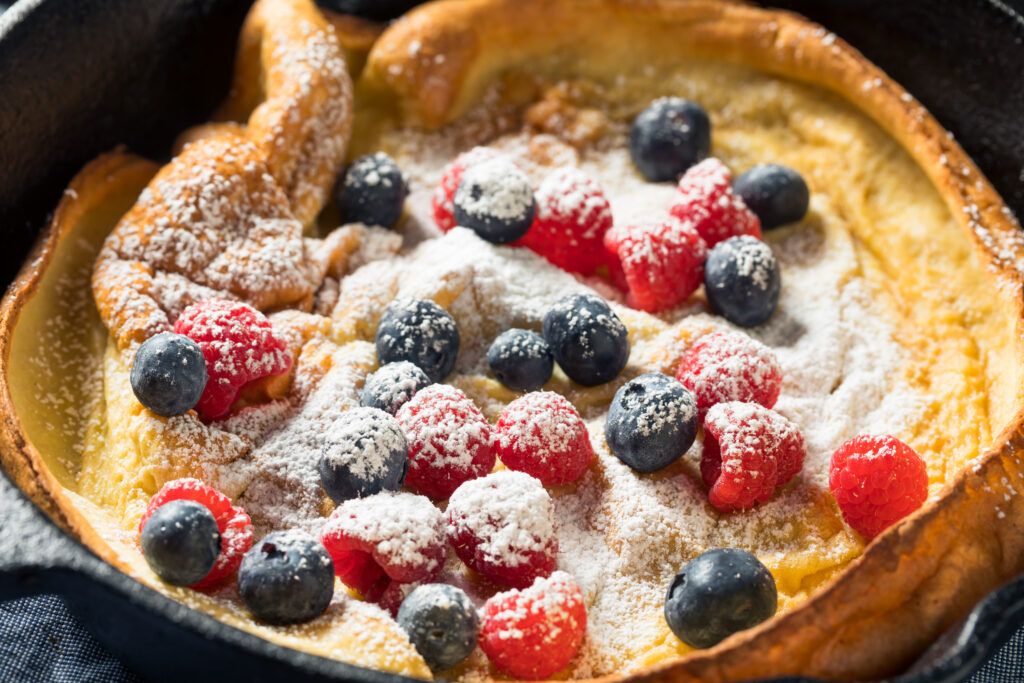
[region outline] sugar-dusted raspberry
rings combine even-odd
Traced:
[[[221,550],[210,572],[200,581],[190,587],[197,589],[206,589],[215,587],[237,572],[243,557],[253,544],[253,527],[249,516],[243,509],[233,506],[229,498],[197,479],[183,478],[167,482],[151,499],[139,523],[140,534],[147,521],[158,508],[172,500],[190,500],[201,504],[208,508],[215,518],[221,537]]]
[[[579,650],[586,634],[587,618],[582,592],[571,575],[558,570],[547,578],[539,578],[524,590],[512,590],[494,595],[485,604],[482,610],[479,640],[480,647],[495,667],[511,677],[529,680],[546,679],[568,666]]]
[[[928,477],[925,462],[910,446],[891,436],[858,436],[842,444],[833,454],[830,472],[830,488],[844,518],[849,525],[869,540],[921,507],[928,496]]]
[[[420,391],[400,408],[396,416],[407,438],[409,449],[409,468],[405,481],[406,487],[437,500],[447,499],[463,482],[485,475],[493,469],[496,457],[489,423],[470,398],[457,388],[447,385],[434,384]]]
[[[459,558],[473,569],[494,582],[515,587],[528,587],[538,577],[548,575],[554,570],[558,545],[553,522],[554,513],[552,501],[539,481],[525,473],[504,470],[464,483],[450,498],[447,510],[448,524],[448,539]]]
[[[190,338],[201,347],[206,362],[209,378],[196,409],[204,420],[214,420],[226,416],[241,389],[250,382],[289,371],[292,363],[286,343],[275,335],[272,324],[262,313],[245,303],[214,299],[193,304],[185,309],[175,323],[174,331]]]
[[[444,560],[446,527],[444,516],[426,497],[408,493],[383,492],[375,495],[346,501],[336,508],[322,528],[321,541],[333,559],[336,574],[345,584],[358,591],[368,600],[377,601],[392,582],[407,583],[431,578],[441,569]]]
[[[498,456],[508,468],[526,473],[538,479],[545,485],[559,485],[573,482],[579,479],[587,469],[594,456],[587,429],[577,409],[561,395],[553,392],[531,392],[511,402],[502,412],[495,426],[495,439]]]
[[[680,179],[676,198],[671,210],[673,216],[694,226],[709,248],[728,238],[741,235],[748,235],[761,238],[761,225],[757,215],[747,207],[742,198],[733,191],[731,172],[719,159],[711,157],[690,168]]]
[[[461,154],[444,168],[440,181],[432,196],[432,207],[435,223],[442,232],[448,232],[457,225],[454,216],[454,197],[460,183],[464,171],[468,167],[503,156],[500,152],[492,148],[486,147],[476,147]]]
[[[755,403],[728,402],[715,405],[708,412],[704,420],[704,443],[700,467],[703,480],[709,490],[708,497],[712,506],[724,513],[747,509],[770,500],[777,488],[786,484],[802,469],[806,451],[803,436],[796,425],[778,413]]]
[[[603,245],[603,236],[612,225],[612,214],[610,204],[601,186],[593,179],[578,168],[568,166],[557,169],[543,180],[536,193],[537,213],[535,221],[519,244],[526,246],[562,269],[589,276],[608,260]]]
[[[614,228],[605,235],[605,247],[617,261],[628,290],[627,302],[632,307],[651,312],[662,311],[684,302],[703,282],[703,266],[707,251],[704,241],[689,223],[669,218],[659,222],[649,222]]]
[[[719,331],[706,335],[693,344],[681,358],[675,377],[695,394],[701,419],[714,404],[736,401],[760,404],[767,408],[773,408],[781,392],[782,372],[773,352],[765,345],[742,333],[727,331]]]

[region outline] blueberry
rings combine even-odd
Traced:
[[[398,624],[408,635],[413,645],[431,668],[436,671],[446,670],[468,657],[475,648],[479,626],[479,620],[476,610],[466,593],[457,587],[444,584],[425,584],[414,589],[401,604],[397,617]]]
[[[400,361],[408,361],[419,367],[433,383],[441,382],[449,375],[454,366],[460,345],[460,335],[454,319],[442,308],[432,301],[405,298],[393,301],[385,310],[376,334],[376,347],[380,364],[385,364]]]
[[[504,158],[497,158],[470,167],[464,171],[454,197],[454,217],[458,225],[472,229],[482,239],[497,244],[507,244],[524,236],[532,224],[536,209],[535,199],[528,178],[513,164]]]
[[[553,355],[550,347],[543,337],[534,332],[522,329],[510,329],[498,336],[488,350],[487,361],[493,373],[500,382],[512,390],[528,392],[540,389],[551,378],[554,362]]]
[[[400,361],[386,364],[367,377],[360,398],[360,404],[365,407],[377,408],[393,415],[420,390],[432,383],[420,368],[408,361]]]
[[[147,521],[141,532],[141,548],[147,563],[160,578],[171,585],[186,586],[199,582],[209,574],[221,550],[221,538],[215,518],[207,507],[194,501],[180,499],[171,501],[157,508]]]
[[[689,168],[706,157],[710,151],[711,125],[709,117],[703,108],[695,102],[675,97],[656,99],[634,119],[630,132],[629,149],[634,163],[646,179],[656,182],[675,180]]]
[[[763,228],[770,229],[802,220],[807,212],[809,204],[809,190],[807,184],[799,173],[791,168],[775,164],[761,164],[753,167],[738,177],[733,184],[734,191],[741,196],[745,203],[759,218]]]
[[[697,407],[694,395],[675,379],[660,373],[648,373],[639,376],[622,386],[615,394],[606,420],[605,437],[612,452],[624,463],[635,470],[646,473],[657,471],[678,460],[692,446],[697,430]]]
[[[752,236],[737,236],[719,243],[712,248],[707,256],[704,279],[707,298],[713,310],[734,324],[746,327],[759,325],[769,320],[777,306],[781,285],[780,269],[770,246]]]
[[[753,627],[773,616],[777,607],[777,591],[774,579],[765,566],[752,553],[737,549],[714,549],[700,555],[688,563],[674,578],[669,588],[664,610],[666,620],[670,628],[681,641],[695,648],[710,648],[734,633]]]
[[[195,406],[202,394],[208,378],[204,356],[198,344],[186,336],[165,332],[151,337],[141,344],[136,353],[130,375],[131,386],[140,403],[156,414],[168,417],[183,414]]]
[[[390,414],[376,408],[358,407],[346,411],[324,428],[323,440],[326,444],[318,465],[322,487],[336,504],[351,499],[399,489],[404,481],[408,460],[407,442],[398,421]]]
[[[543,321],[543,336],[551,348],[556,361],[569,378],[584,386],[593,386],[607,382],[616,377],[625,366],[629,358],[630,348],[626,327],[603,299],[593,294],[575,294],[562,298],[545,315]]]
[[[317,0],[318,5],[338,13],[355,15],[377,21],[384,21],[396,18],[416,5],[420,4],[425,0]]]
[[[337,206],[343,223],[361,223],[372,226],[393,227],[402,215],[404,202],[408,192],[406,181],[396,163],[386,154],[380,152],[360,157],[353,162],[340,180],[336,189]]]
[[[304,531],[290,530],[268,534],[245,554],[238,573],[238,591],[246,606],[256,619],[269,624],[290,624],[308,621],[322,614],[330,604],[334,589],[334,567],[331,558],[321,543]]]

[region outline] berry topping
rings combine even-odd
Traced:
[[[745,327],[757,326],[769,320],[777,307],[781,286],[781,279],[778,263],[770,247],[754,237],[741,236],[732,238],[720,243],[710,250],[706,261],[704,278],[706,295],[713,310],[734,324]]]
[[[194,407],[202,395],[208,379],[206,365],[201,347],[187,337],[172,333],[160,333],[148,339],[138,347],[131,370],[130,380],[133,391],[140,403],[156,414],[167,417],[183,414]]]
[[[336,199],[342,223],[361,223],[369,226],[394,227],[400,218],[408,191],[406,181],[393,159],[384,153],[379,152],[358,158],[350,166],[338,185],[336,192]]]
[[[218,558],[221,548],[221,539],[216,520],[211,512],[202,504],[187,500],[174,500],[160,507],[149,518],[141,530],[140,543],[143,554],[148,564],[159,577],[171,585],[186,586],[197,583],[207,576]]]
[[[709,158],[692,168],[680,179],[676,198],[670,212],[674,217],[692,225],[705,241],[708,247],[712,247],[722,241],[734,236],[745,235],[761,238],[760,222],[756,214],[748,208],[741,197],[732,190],[730,170],[717,158]]]
[[[559,485],[574,482],[584,474],[594,456],[587,429],[577,409],[561,395],[553,392],[531,392],[513,401],[503,410],[495,426],[495,440],[499,458],[510,469],[524,472],[538,479],[545,485]]]
[[[555,359],[568,377],[581,385],[592,386],[605,383],[616,377],[625,366],[629,358],[630,346],[626,327],[603,299],[593,294],[575,294],[562,298],[545,315],[543,321],[543,336],[550,346]]]
[[[706,157],[710,149],[711,125],[709,117],[703,108],[695,102],[675,97],[668,97],[655,100],[635,118],[630,131],[629,150],[634,163],[646,179],[654,182],[675,180],[689,168]]]
[[[578,653],[586,634],[587,618],[582,592],[571,576],[559,570],[547,578],[539,578],[524,590],[513,590],[497,594],[488,600],[482,609],[479,642],[481,648],[495,667],[509,676],[529,680],[546,679],[567,666]]]
[[[777,610],[777,588],[771,573],[754,555],[744,550],[727,548],[707,551],[686,564],[674,578],[669,588],[664,609],[666,621],[673,632],[680,640],[694,648],[712,647],[734,633],[748,629],[772,617]]]
[[[612,227],[612,214],[610,205],[600,185],[588,175],[575,167],[561,167],[546,177],[537,190],[537,217],[521,243],[564,270],[588,276],[606,261],[603,243],[604,234]]]
[[[484,240],[497,244],[507,244],[523,237],[532,224],[536,210],[535,199],[528,179],[512,162],[502,158],[497,158],[465,168],[454,198],[454,216],[457,224],[471,229]]]
[[[777,488],[786,484],[802,469],[806,451],[803,436],[796,425],[781,415],[758,404],[731,402],[714,405],[708,412],[704,421],[704,442],[700,467],[703,480],[708,489],[709,503],[721,512],[729,512],[747,509],[770,500]]]
[[[617,391],[610,407],[605,428],[605,435],[609,448],[624,463],[635,470],[646,473],[657,471],[678,460],[693,444],[697,430],[697,408],[693,395],[677,381],[661,373],[646,373],[630,381]]]
[[[494,466],[496,457],[492,441],[490,424],[474,403],[459,389],[446,385],[432,385],[420,391],[398,411],[396,416],[406,436],[409,447],[409,465],[405,483],[411,489],[437,500],[447,499],[463,482],[486,475]]]
[[[335,573],[345,584],[358,591],[368,600],[376,601],[392,581],[407,583],[431,579],[442,566],[445,552],[445,520],[443,515],[427,498],[409,493],[387,493],[346,501],[335,510],[323,526],[321,540],[333,560]]]
[[[651,312],[666,310],[683,302],[699,288],[704,278],[704,262],[707,251],[704,241],[689,224],[670,218],[664,221],[647,223],[614,229],[606,234],[606,245],[618,261],[628,290],[628,302],[632,307]]]
[[[763,229],[771,229],[802,220],[807,212],[809,204],[809,190],[805,181],[797,171],[785,166],[774,164],[759,164],[737,177],[733,185],[733,189],[759,218]]]
[[[447,508],[448,526],[448,539],[458,556],[468,566],[494,582],[515,587],[528,587],[536,578],[549,575],[555,567],[558,544],[553,522],[554,510],[551,498],[538,480],[524,473],[504,470],[467,482],[452,494]]]
[[[240,597],[255,618],[265,623],[278,625],[306,622],[322,614],[331,602],[334,589],[334,569],[330,556],[322,545],[307,532],[296,530],[270,533],[245,554],[238,574],[238,589]]]
[[[921,507],[928,496],[928,477],[925,462],[911,447],[891,436],[858,436],[842,444],[832,456],[830,475],[830,487],[845,521],[854,529],[869,540]]]
[[[321,436],[323,449],[318,465],[322,485],[325,491],[336,503],[385,491],[394,491],[401,487],[406,473],[408,458],[407,443],[400,425],[393,416],[375,408],[357,407],[344,412],[338,419],[332,421]]]
[[[462,178],[465,169],[492,159],[503,158],[502,154],[490,147],[475,147],[461,154],[444,168],[441,180],[432,197],[432,207],[435,223],[442,232],[448,232],[457,225],[454,215],[454,197]]]
[[[683,356],[677,369],[676,378],[695,395],[701,419],[714,404],[733,401],[757,403],[767,408],[773,408],[781,392],[782,372],[774,354],[768,347],[744,334],[730,331],[719,331],[704,336],[691,346]]]
[[[167,482],[150,501],[140,521],[139,528],[141,533],[150,517],[163,506],[174,500],[191,500],[204,506],[213,514],[221,538],[220,552],[212,569],[199,581],[190,586],[196,589],[203,589],[215,587],[228,577],[236,573],[244,555],[253,544],[253,527],[250,519],[243,509],[233,506],[227,497],[197,479],[184,478]]]
[[[487,360],[491,370],[499,381],[513,391],[534,391],[542,387],[551,377],[554,363],[553,355],[547,342],[537,333],[521,329],[512,329],[504,332],[495,339],[487,353]]]
[[[408,361],[419,367],[433,383],[443,381],[453,369],[460,346],[460,337],[458,327],[449,313],[432,301],[404,298],[393,301],[385,310],[376,334],[376,348],[381,365],[399,361]]]
[[[476,645],[479,628],[479,619],[476,609],[465,592],[457,587],[444,584],[427,584],[418,587],[409,594],[402,603],[397,616],[398,624],[409,636],[411,642],[433,671],[443,671],[461,662],[472,653]]]
[[[276,336],[269,320],[261,313],[247,304],[224,300],[206,300],[187,307],[175,323],[174,331],[195,341],[201,349],[206,362],[209,379],[196,408],[202,418],[208,421],[226,416],[242,388],[251,382],[267,377],[282,374],[290,369],[292,362],[285,342]]]
[[[365,407],[377,408],[393,415],[420,390],[431,384],[429,377],[417,366],[407,361],[399,361],[386,364],[367,377],[360,398],[360,404]]]

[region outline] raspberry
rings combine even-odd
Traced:
[[[612,214],[610,205],[601,186],[587,174],[574,167],[564,167],[556,170],[545,178],[536,192],[537,215],[533,224],[519,243],[527,247],[562,269],[589,276],[607,261],[603,243],[603,236],[612,225]]]
[[[721,512],[729,512],[747,509],[770,500],[777,488],[786,484],[802,469],[806,451],[803,437],[797,426],[776,412],[755,403],[728,402],[715,405],[708,412],[704,421],[704,443],[700,467],[703,480],[709,491],[709,503]]]
[[[221,537],[221,551],[209,574],[191,587],[199,590],[212,588],[237,572],[244,555],[253,545],[253,527],[249,516],[243,509],[233,506],[229,498],[197,479],[183,478],[167,482],[151,499],[139,523],[139,534],[152,514],[161,506],[174,500],[190,500],[201,504],[208,508],[215,518]]]
[[[554,570],[558,545],[553,522],[554,512],[551,498],[538,480],[524,473],[504,470],[464,483],[451,497],[447,508],[448,526],[448,539],[459,558],[468,566],[494,582],[515,587],[528,587],[538,577],[548,575]]]
[[[409,449],[409,464],[405,484],[413,490],[437,500],[447,499],[463,482],[488,474],[494,466],[495,456],[489,423],[470,398],[453,386],[435,384],[420,391],[400,408],[396,416],[407,438]]]
[[[774,354],[768,347],[744,334],[735,332],[723,331],[709,334],[701,338],[687,350],[680,361],[675,377],[695,394],[701,419],[714,404],[734,401],[756,403],[771,409],[777,401],[781,389],[782,373]]]
[[[559,485],[577,481],[587,469],[594,456],[588,433],[577,409],[564,397],[554,392],[531,392],[513,401],[502,412],[495,427],[496,446],[500,459],[508,468],[526,473],[538,479],[545,485]]]
[[[924,460],[910,447],[892,436],[857,436],[841,445],[833,454],[830,472],[830,487],[844,519],[857,532],[870,539],[918,509],[925,502],[928,492],[928,476]]]
[[[742,198],[733,191],[731,183],[731,173],[721,161],[711,157],[690,168],[679,181],[677,196],[670,212],[673,216],[694,226],[709,248],[721,241],[738,235],[749,235],[757,238],[761,237],[760,219],[747,207]]]
[[[442,568],[445,551],[445,522],[443,514],[425,497],[407,493],[386,492],[367,497],[348,500],[338,506],[325,523],[321,532],[321,541],[334,561],[336,576],[371,602],[380,599],[392,582],[407,583],[431,578]]]
[[[467,167],[503,156],[498,151],[488,147],[476,147],[461,154],[453,161],[447,165],[443,171],[441,179],[432,196],[432,207],[435,223],[442,232],[448,232],[457,225],[454,216],[454,196],[461,181],[462,175]]]
[[[222,300],[207,300],[188,306],[174,324],[174,331],[190,338],[201,347],[206,363],[209,378],[196,409],[203,420],[210,421],[226,416],[239,393],[247,384],[265,377],[282,374],[290,369],[292,361],[284,341],[275,336],[271,323],[262,313],[245,303]]]
[[[567,666],[579,651],[586,633],[587,618],[582,591],[569,574],[558,570],[548,578],[539,578],[529,588],[498,593],[489,599],[482,608],[479,645],[494,666],[511,677],[530,680],[546,679]]]
[[[707,250],[704,241],[688,223],[670,218],[661,222],[644,223],[615,229],[605,234],[606,249],[618,260],[628,292],[627,302],[632,307],[651,312],[662,311],[684,302],[703,282],[703,265]],[[612,267],[613,278],[617,269]]]

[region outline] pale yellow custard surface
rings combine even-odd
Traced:
[[[314,530],[331,508],[311,474],[316,447],[302,447],[331,413],[355,405],[363,379],[375,366],[372,338],[384,305],[396,296],[431,297],[451,312],[460,326],[464,346],[450,382],[472,396],[492,421],[514,395],[488,376],[483,355],[494,336],[511,326],[538,328],[545,309],[568,292],[592,289],[614,299],[607,283],[578,280],[525,250],[489,245],[462,228],[440,237],[431,223],[429,199],[445,163],[475,144],[492,144],[517,158],[535,179],[563,164],[577,164],[606,187],[617,223],[667,214],[673,187],[644,183],[630,163],[623,138],[628,120],[655,96],[680,95],[701,102],[713,119],[713,153],[738,173],[761,161],[786,164],[802,172],[812,191],[811,211],[802,223],[765,234],[782,264],[783,296],[772,322],[748,332],[775,349],[785,376],[777,410],[801,426],[809,447],[804,472],[769,503],[749,512],[721,515],[708,506],[698,470],[700,440],[678,463],[654,475],[638,475],[612,457],[603,440],[604,414],[617,386],[643,371],[674,372],[678,359],[693,339],[729,324],[707,312],[701,294],[684,306],[657,317],[614,304],[629,330],[633,354],[620,379],[586,390],[557,373],[547,388],[567,395],[585,417],[598,458],[580,483],[554,489],[560,567],[577,578],[587,601],[589,628],[585,647],[567,675],[581,677],[628,672],[687,652],[663,622],[662,603],[670,577],[689,559],[708,548],[736,545],[756,553],[777,578],[781,611],[792,609],[860,554],[864,543],[842,521],[826,486],[829,455],[840,442],[859,433],[892,433],[913,446],[928,463],[931,496],[991,443],[995,430],[1009,419],[1005,390],[987,366],[1010,341],[976,276],[978,257],[929,180],[903,150],[863,114],[824,91],[738,67],[695,61],[673,69],[623,76],[611,82],[546,82],[513,73],[488,96],[483,106],[437,134],[390,128],[373,109],[358,110],[353,155],[381,149],[393,155],[410,178],[409,214],[399,230],[406,243],[379,229],[343,228],[354,244],[346,273],[325,279],[310,312],[275,312],[270,318],[295,351],[297,368],[291,389],[281,398],[245,407],[237,417],[206,426],[192,416],[160,419],[140,407],[127,385],[131,356],[107,341],[88,296],[53,297],[49,323],[40,320],[38,347],[23,354],[31,360],[40,403],[25,428],[53,445],[67,486],[122,566],[139,579],[227,622],[297,649],[390,671],[428,677],[430,672],[386,613],[339,590],[329,613],[305,626],[272,629],[252,622],[230,587],[211,597],[165,586],[145,566],[135,544],[135,527],[147,500],[170,478],[196,475],[228,493],[252,514],[259,533],[295,525]],[[96,216],[82,223],[78,251],[60,271],[60,292],[87,291],[91,258],[116,216]],[[450,557],[444,576],[481,600],[495,591]],[[470,679],[494,674],[478,650],[456,674]],[[64,386],[90,386],[88,401]]]

